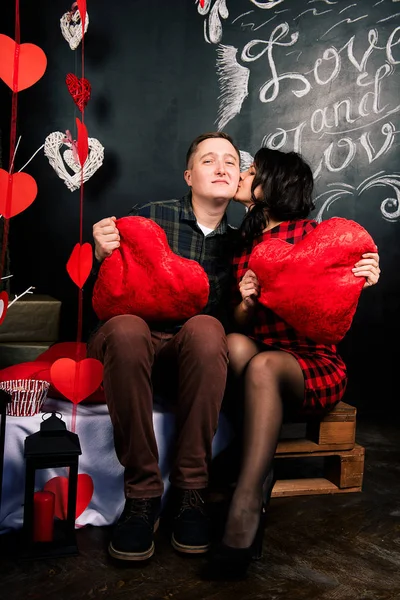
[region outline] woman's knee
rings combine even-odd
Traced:
[[[277,360],[276,353],[270,352],[261,352],[253,357],[249,362],[246,372],[246,380],[255,385],[263,385],[274,382],[279,382],[280,376],[279,360]]]
[[[230,366],[233,371],[238,375],[242,372],[254,355],[258,353],[258,349],[253,340],[242,334],[238,333],[232,333],[227,335],[228,353]]]

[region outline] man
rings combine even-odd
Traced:
[[[135,315],[117,316],[104,323],[89,342],[89,355],[104,363],[104,389],[114,430],[114,439],[117,455],[125,470],[125,508],[117,524],[109,546],[109,553],[115,558],[123,560],[145,560],[154,554],[153,533],[158,524],[163,486],[158,463],[158,454],[152,420],[153,396],[152,381],[160,382],[164,393],[175,393],[176,445],[170,477],[175,505],[172,544],[177,551],[192,554],[205,553],[209,547],[208,520],[204,506],[204,495],[207,484],[212,441],[217,426],[227,375],[227,347],[224,329],[221,323],[222,311],[226,308],[231,255],[232,231],[228,226],[225,211],[238,186],[240,154],[230,137],[222,132],[203,134],[195,139],[188,150],[185,179],[192,191],[182,199],[151,203],[140,208],[134,214],[152,219],[163,228],[173,251],[183,257],[196,260],[205,269],[210,281],[209,301],[203,312],[180,324],[147,323]],[[94,225],[95,256],[100,262],[119,246],[120,240],[114,217],[102,220]]]

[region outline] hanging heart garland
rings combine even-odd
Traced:
[[[60,20],[60,25],[61,31],[63,36],[70,46],[71,50],[75,50],[79,45],[82,40],[83,36],[81,20],[79,9],[65,13]],[[86,11],[86,15],[84,28],[85,34],[87,30],[89,23],[89,16]]]
[[[66,77],[66,84],[69,92],[73,100],[81,112],[87,105],[91,95],[91,85],[87,78],[79,78],[72,73],[68,73]]]
[[[44,154],[48,159],[50,164],[56,172],[58,176],[62,179],[70,191],[74,191],[80,188],[81,182],[81,168],[77,154],[76,146],[74,146],[74,142],[67,138],[65,133],[60,132],[53,132],[46,137],[44,145]],[[104,148],[100,142],[94,138],[88,138],[89,153],[83,168],[83,182],[85,182],[99,169],[103,162],[104,158]],[[67,148],[61,153],[64,144]]]

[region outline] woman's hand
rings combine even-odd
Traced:
[[[239,284],[239,290],[241,294],[242,298],[242,302],[243,308],[247,309],[253,309],[256,305],[258,301],[258,297],[260,293],[260,288],[258,280],[256,274],[252,270],[248,270],[245,274]]]
[[[379,267],[379,257],[378,253],[367,253],[363,254],[361,260],[357,262],[352,270],[355,276],[360,277],[365,277],[366,281],[362,289],[375,285],[378,281],[380,276],[381,271]]]

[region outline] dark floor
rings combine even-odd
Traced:
[[[13,536],[0,539],[3,550],[0,568],[0,600],[50,599],[65,600],[106,598],[120,600],[130,599],[185,600],[257,600],[261,599],[308,600],[400,600],[400,456],[399,427],[397,423],[380,423],[377,419],[358,422],[358,442],[366,447],[366,468],[363,493],[275,499],[271,503],[264,545],[264,559],[251,567],[247,580],[233,583],[214,583],[201,581],[198,574],[206,558],[183,558],[174,553],[164,532],[158,532],[156,538],[156,554],[148,564],[137,567],[116,566],[109,561],[106,549],[109,528],[90,528],[78,531],[79,557],[45,561],[19,562],[12,558]]]

